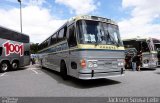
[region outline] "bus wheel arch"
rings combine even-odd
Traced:
[[[7,60],[3,60],[2,62],[1,60],[0,67],[0,72],[2,73],[8,71],[10,66],[10,62]]]
[[[13,60],[12,64],[11,65],[11,66],[13,70],[17,70],[19,67],[19,60]]]
[[[60,65],[60,73],[63,79],[63,80],[67,80],[68,78],[68,74],[67,70],[68,72],[67,68],[66,63],[64,60],[61,60]]]

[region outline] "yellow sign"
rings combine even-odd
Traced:
[[[123,46],[117,47],[119,46],[109,45],[100,45],[86,44],[78,44],[78,48],[81,49],[103,49],[116,50],[125,50]]]

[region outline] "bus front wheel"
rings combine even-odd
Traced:
[[[60,73],[63,79],[63,80],[67,80],[68,78],[67,72],[67,68],[65,63],[66,62],[62,61],[60,67]]]
[[[7,62],[4,62],[0,63],[0,72],[2,73],[8,71],[9,67],[9,63]]]
[[[19,63],[15,61],[15,62],[12,63],[12,68],[13,70],[17,70],[19,67]]]

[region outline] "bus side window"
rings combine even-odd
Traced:
[[[68,41],[69,47],[73,47],[77,45],[76,34],[75,33],[75,29],[74,25],[71,25],[68,30],[70,31],[68,31],[69,35]]]
[[[24,54],[25,56],[29,56],[30,54],[30,52],[29,51],[25,51]]]
[[[0,48],[0,55],[1,57],[2,53],[3,48],[1,46]]]
[[[64,36],[64,28],[60,30],[58,34],[58,39],[57,37],[58,42],[63,40]]]
[[[56,43],[57,42],[57,38],[56,33],[52,35],[51,40],[51,45]]]
[[[150,51],[147,43],[146,42],[142,42],[142,52],[149,52]]]
[[[47,40],[48,46],[52,45],[51,44],[50,40],[51,42],[51,38],[50,38],[48,39]]]
[[[67,26],[64,26],[58,33],[58,41],[62,41],[66,39],[66,36]]]

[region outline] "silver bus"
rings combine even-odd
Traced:
[[[158,54],[157,53],[158,61],[158,66],[160,66],[160,39],[157,39],[153,38],[153,42],[154,44]]]
[[[29,36],[24,34],[19,33],[10,29],[0,26],[0,72],[5,72],[9,70],[16,70],[20,67],[29,65],[30,63],[30,49]]]
[[[57,71],[61,74],[63,79],[66,79],[68,75],[79,79],[89,79],[106,78],[112,76],[122,76],[124,73],[124,47],[120,37],[118,26],[115,22],[110,19],[95,16],[83,15],[85,16],[80,16],[74,17],[69,20],[62,26],[52,35],[49,37],[39,45],[39,50],[40,48],[39,55],[40,53],[41,63],[42,67],[44,67]]]
[[[153,39],[151,38],[131,38],[133,39],[129,39],[123,40],[123,44],[124,44],[126,50],[129,50],[134,48],[134,50],[135,48],[137,52],[142,52],[141,65],[142,68],[153,68],[157,67],[157,60],[158,62],[157,55],[157,50],[155,48],[155,44],[154,46]],[[131,63],[126,61],[126,66],[127,65],[130,65],[128,64],[127,63]],[[130,53],[125,53],[128,54]]]

